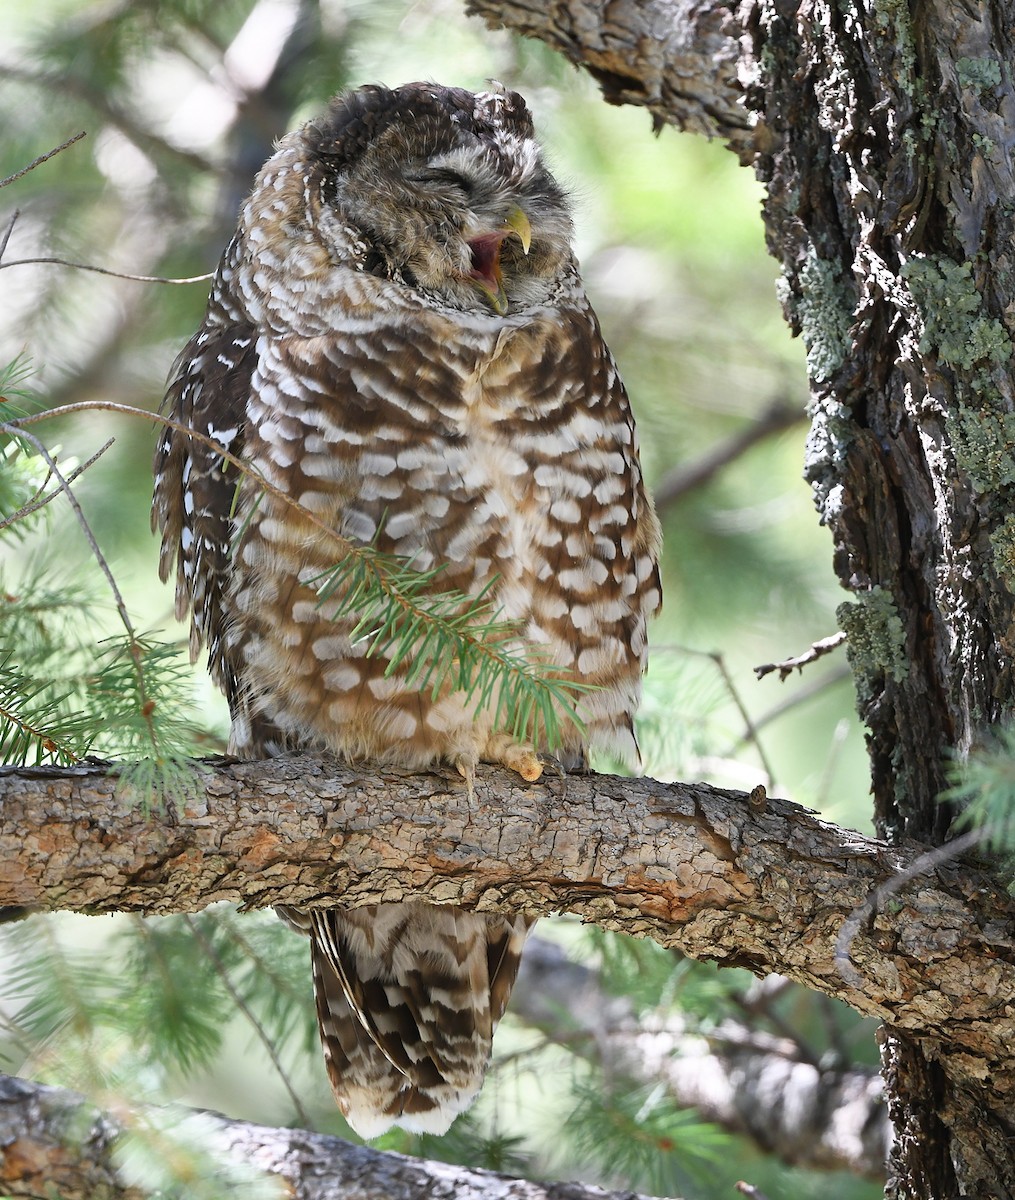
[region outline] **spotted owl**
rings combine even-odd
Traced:
[[[659,605],[658,522],[642,481],[634,423],[624,388],[586,296],[572,248],[568,199],[545,165],[521,96],[412,83],[393,90],[373,85],[335,98],[326,114],[284,137],[259,174],[215,276],[205,318],[171,370],[166,402],[172,420],[156,450],[153,524],[162,532],[161,576],[175,573],[177,615],[191,614],[191,655],[207,645],[210,669],[231,705],[231,753],[250,759],[297,748],[328,750],[351,762],[457,768],[470,790],[478,762],[500,763],[534,783],[549,759],[574,769],[592,745],[628,761],[638,756],[632,724],[645,659],[647,619]],[[310,936],[317,1009],[328,1074],[339,1105],[354,1129],[371,1138],[397,1123],[413,1131],[444,1132],[480,1089],[492,1039],[515,977],[529,919],[417,903],[282,912]],[[453,679],[412,687],[409,659],[391,667],[392,650],[372,654],[340,600],[320,589],[342,552],[333,534],[435,574],[433,588],[485,595],[516,633],[516,646],[564,679],[581,683],[578,724],[562,709],[557,745],[528,744],[494,723],[497,706],[457,690]]]

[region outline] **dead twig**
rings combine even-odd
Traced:
[[[79,263],[55,257],[36,257],[0,263],[0,270],[22,265],[45,264],[54,264],[78,270],[88,271],[131,281],[166,284],[189,284],[207,281],[213,279],[213,272],[191,277],[164,277],[143,275],[123,272],[88,264]]]
[[[14,209],[11,215],[0,239],[0,259],[1,261],[16,223],[20,215],[20,209]]]
[[[807,651],[795,657],[778,662],[761,665],[754,668],[755,675],[759,680],[774,671],[778,670],[782,682],[795,670],[801,670],[805,666],[832,652],[846,640],[846,632],[839,631],[834,634],[813,643]]]
[[[780,399],[771,403],[758,420],[715,446],[694,462],[677,467],[666,474],[654,490],[655,504],[660,511],[678,502],[689,492],[706,483],[723,468],[764,439],[805,420],[803,405]]]
[[[86,136],[86,131],[80,131],[60,145],[35,159],[25,167],[0,181],[0,189],[24,176],[34,169]]]

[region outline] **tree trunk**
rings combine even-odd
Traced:
[[[763,64],[758,98],[779,147],[757,163],[769,187],[766,218],[771,248],[785,266],[787,316],[807,343],[813,422],[806,469],[823,519],[833,533],[836,573],[857,600],[840,608],[868,741],[877,827],[893,840],[907,834],[939,844],[953,815],[939,799],[948,781],[949,756],[964,757],[989,725],[1010,716],[1012,595],[997,568],[1010,570],[1013,528],[1008,517],[1012,479],[1011,342],[1004,318],[1015,300],[1008,254],[1013,228],[1010,146],[1015,129],[1010,75],[1012,6],[995,7],[996,29],[971,19],[969,10],[945,4],[852,11],[819,1],[787,17],[764,4],[755,8],[751,23],[756,61]],[[984,1082],[961,1079],[898,1028],[884,1029],[883,1060],[897,1138],[889,1197],[1015,1196],[1012,1108]]]
[[[869,746],[876,822],[884,836],[942,843],[954,814],[942,799],[950,762],[965,757],[992,724],[1010,719],[1013,701],[1015,519],[1010,515],[1015,463],[1010,334],[1015,295],[1010,248],[1015,230],[1013,39],[1015,6],[1007,0],[989,6],[883,3],[837,5],[825,0],[747,0],[737,9],[688,3],[565,0],[539,11],[510,0],[471,0],[486,18],[544,38],[590,68],[612,101],[643,103],[659,121],[710,131],[726,138],[767,184],[765,219],[770,250],[783,266],[783,305],[807,349],[812,423],[806,467],[822,520],[832,532],[836,572],[855,599],[840,608]],[[897,1131],[889,1197],[1015,1197],[1015,1112],[986,1079],[975,1080],[896,1027],[887,1026],[882,1061]],[[735,77],[744,87],[741,117],[730,117],[730,88]],[[691,80],[683,92],[672,84],[678,74]]]

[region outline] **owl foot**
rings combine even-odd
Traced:
[[[502,764],[519,775],[528,782],[533,782],[539,779],[543,772],[543,762],[532,746],[517,742],[508,734],[500,733],[491,735],[482,754],[482,760]]]

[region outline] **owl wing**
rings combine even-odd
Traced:
[[[209,668],[233,704],[237,687],[233,669],[223,656],[222,636],[226,614],[223,601],[228,582],[232,541],[232,511],[239,472],[221,453],[218,446],[239,458],[243,449],[247,404],[256,357],[256,330],[247,322],[231,320],[214,307],[173,365],[162,410],[176,425],[166,426],[156,448],[152,527],[162,533],[159,572],[164,583],[176,569],[175,610],[181,621],[191,612],[190,653],[193,662],[205,642],[209,649]]]

